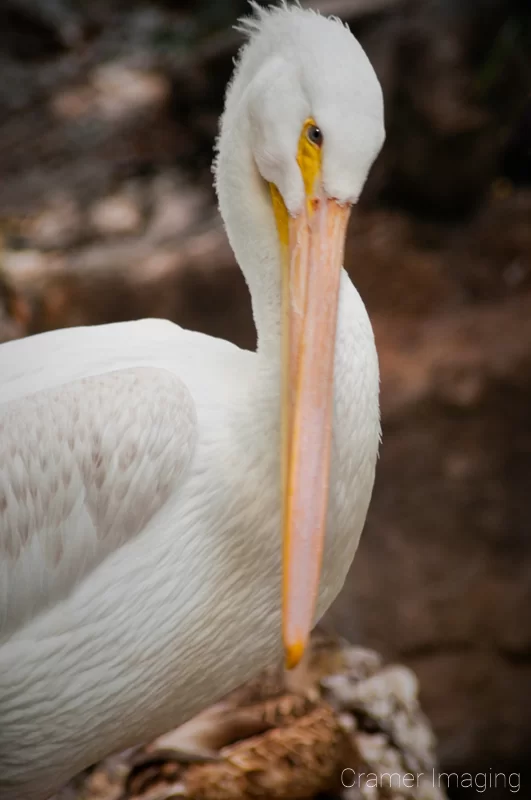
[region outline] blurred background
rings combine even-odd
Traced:
[[[383,443],[373,500],[360,549],[345,589],[325,622],[333,630],[411,666],[419,677],[423,706],[437,732],[442,769],[462,771],[529,771],[531,731],[531,318],[531,11],[526,0],[318,0],[304,4],[342,17],[362,42],[382,83],[386,105],[387,142],[372,171],[350,228],[346,265],[368,307],[375,331],[382,370]],[[243,0],[1,0],[0,17],[0,340],[59,327],[159,315],[251,348],[254,336],[249,297],[218,219],[211,182],[212,147],[225,88],[241,38],[230,26],[248,8]]]

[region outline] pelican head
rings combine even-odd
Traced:
[[[358,199],[370,168],[384,141],[383,101],[379,82],[359,43],[340,21],[288,4],[264,10],[253,4],[254,14],[240,25],[249,38],[242,50],[227,96],[218,145],[217,186],[220,207],[233,248],[250,286],[260,346],[268,328],[281,328],[275,342],[282,342],[282,427],[283,553],[282,624],[287,666],[293,668],[302,656],[315,618],[327,509],[333,400],[334,356],[340,278],[349,210]],[[260,316],[266,307],[275,325]]]

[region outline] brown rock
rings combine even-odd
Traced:
[[[314,797],[322,792],[332,792],[340,798],[351,798],[353,789],[364,800],[385,800],[391,791],[397,800],[444,799],[445,795],[434,782],[433,774],[437,774],[433,734],[419,707],[417,683],[410,670],[397,666],[383,667],[377,653],[349,646],[344,642],[316,633],[301,667],[283,678],[284,691],[279,693],[279,670],[271,670],[179,728],[155,741],[136,757],[125,786],[126,796],[132,800],[164,800],[177,797],[207,800],[236,800],[240,798],[276,798],[283,800]],[[291,692],[286,693],[288,678]]]

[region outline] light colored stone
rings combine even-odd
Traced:
[[[103,236],[111,236],[132,234],[137,232],[141,226],[143,221],[140,207],[133,198],[129,197],[125,194],[117,194],[103,199],[93,206],[90,212],[90,222],[95,232]]]

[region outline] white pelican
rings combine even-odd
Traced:
[[[145,741],[186,720],[281,656],[283,640],[288,667],[299,661],[311,628],[340,590],[357,547],[371,495],[379,440],[378,365],[371,325],[361,299],[341,266],[350,204],[355,203],[384,138],[382,93],[376,75],[357,41],[340,21],[285,4],[267,11],[258,9],[242,25],[248,36],[226,96],[215,170],[220,209],[232,247],[249,284],[258,336],[257,352],[244,352],[230,344],[154,319],[49,332],[0,347],[0,790],[2,800],[42,800],[80,770],[111,752]]]

